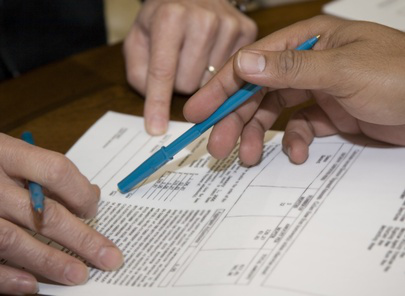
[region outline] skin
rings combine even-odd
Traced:
[[[30,145],[20,140],[8,136],[0,133],[0,257],[11,263],[26,267],[25,271],[0,264],[0,294],[35,294],[38,290],[37,281],[32,272],[66,285],[74,285],[86,283],[88,276],[88,269],[86,265],[77,259],[45,244],[29,235],[24,229],[29,229],[39,233],[68,248],[78,254],[96,267],[105,270],[116,270],[123,264],[123,257],[120,251],[112,242],[85,224],[79,218],[91,218],[96,214],[100,191],[96,185],[92,185],[78,170],[73,163],[61,154]],[[28,191],[25,187],[25,180],[32,180],[42,185],[46,196],[44,204],[44,211],[41,216],[33,212]]]
[[[262,154],[264,132],[270,128],[284,108],[298,105],[312,98],[316,101],[314,105],[298,110],[288,122],[283,140],[283,148],[293,163],[302,163],[308,158],[308,147],[314,138],[340,133],[353,134],[362,134],[377,140],[397,145],[405,145],[405,33],[375,23],[347,21],[329,16],[319,16],[296,24],[274,33],[240,50],[232,57],[218,74],[185,103],[184,115],[190,122],[200,122],[206,118],[227,98],[241,87],[245,81],[264,86],[263,90],[225,118],[214,127],[209,140],[208,149],[213,156],[220,159],[229,155],[239,138],[241,142],[239,153],[241,161],[247,165],[253,165],[259,162]],[[318,34],[322,36],[311,51],[297,51],[291,50],[306,40]]]
[[[166,132],[169,118],[171,99],[173,91],[185,94],[190,94],[194,92],[211,78],[212,74],[207,71],[208,65],[213,65],[217,70],[226,62],[228,58],[240,48],[254,41],[257,33],[257,28],[254,22],[236,9],[226,0],[147,0],[143,5],[124,43],[124,51],[127,77],[129,84],[146,97],[144,112],[146,131],[152,135],[159,135]]]

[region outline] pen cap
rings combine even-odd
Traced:
[[[120,192],[125,193],[129,191],[136,185],[151,175],[170,160],[173,158],[168,156],[164,149],[167,147],[163,147],[155,153],[149,158],[144,162],[130,174],[120,182],[118,184],[118,188]]]

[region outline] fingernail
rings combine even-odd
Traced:
[[[71,284],[76,285],[82,284],[86,282],[88,278],[88,270],[86,266],[82,264],[78,263],[70,263],[65,269],[65,274],[64,272],[65,277]]]
[[[113,247],[106,247],[102,248],[99,254],[99,259],[102,265],[105,270],[117,270],[123,263],[123,256],[122,254],[117,248]]]
[[[94,192],[98,198],[99,200],[100,198],[100,191],[101,193],[100,187],[96,184],[91,184],[92,188]]]
[[[242,50],[238,55],[238,65],[241,71],[247,74],[254,74],[263,72],[265,68],[266,64],[266,60],[264,56],[258,53],[246,50]]]
[[[167,122],[162,117],[154,116],[148,121],[147,128],[148,133],[155,136],[161,135],[165,133],[167,129]]]
[[[22,277],[18,277],[13,280],[15,284],[15,290],[17,293],[21,293],[21,295],[30,294],[36,294],[39,290],[38,284],[37,281],[31,278]]]
[[[94,218],[97,215],[98,211],[98,204],[94,205],[92,205],[89,210],[85,213],[83,214],[81,218],[88,219]]]

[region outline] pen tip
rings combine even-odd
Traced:
[[[320,35],[317,35],[316,38],[319,39],[320,37]]]
[[[36,211],[38,214],[42,214],[43,211],[42,208],[37,208]]]

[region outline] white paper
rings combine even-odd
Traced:
[[[405,0],[338,0],[327,4],[323,8],[323,13],[329,14],[348,19],[369,21],[378,23],[395,28],[402,31],[405,31]]]
[[[91,268],[89,282],[82,286],[70,287],[40,284],[40,293],[48,295],[219,295],[344,296],[405,295],[405,148],[391,147],[356,139],[346,140],[338,136],[319,138],[311,144],[309,159],[302,165],[291,164],[281,148],[282,132],[268,132],[261,164],[249,168],[239,165],[237,148],[226,160],[216,161],[206,151],[208,132],[191,144],[172,161],[127,195],[117,193],[117,183],[160,147],[168,144],[191,125],[184,123],[171,122],[168,134],[161,137],[150,137],[143,130],[143,118],[109,112],[98,121],[69,151],[68,156],[90,180],[102,187],[101,200],[98,216],[88,223],[115,242],[123,251],[126,264],[117,272],[105,272]]]

